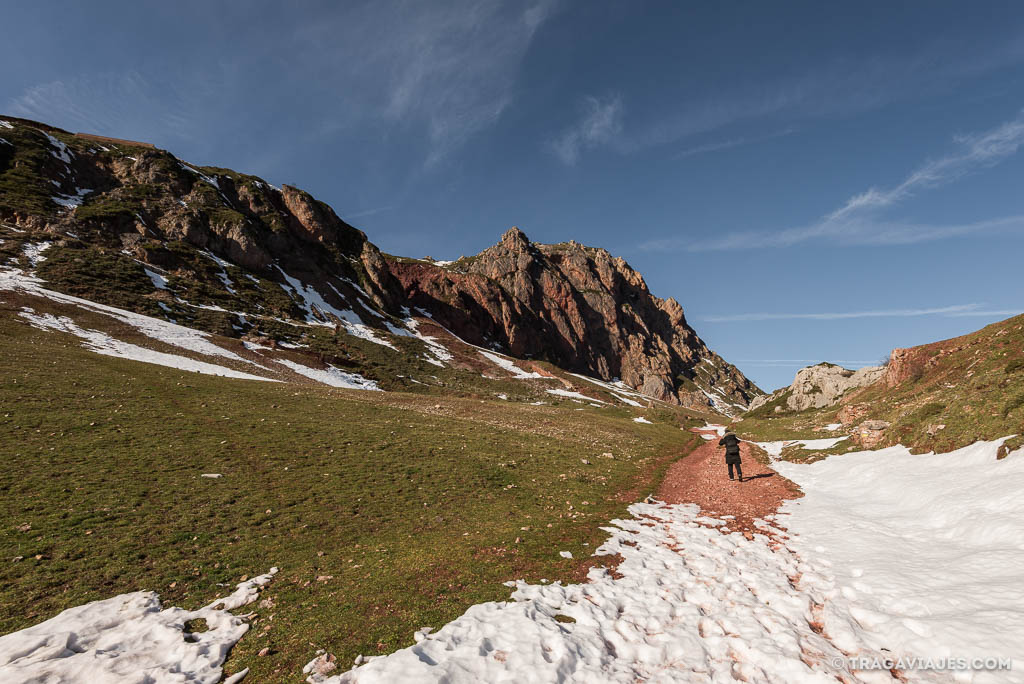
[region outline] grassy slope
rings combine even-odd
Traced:
[[[922,451],[948,452],[982,439],[992,439],[1012,434],[1024,434],[1024,315],[990,325],[972,334],[915,348],[908,366],[909,376],[893,388],[880,383],[856,390],[843,397],[843,404],[860,404],[868,406],[868,414],[861,420],[878,419],[890,422],[885,445],[901,443]],[[815,433],[813,429],[836,421],[841,405],[820,409],[776,414],[771,406],[747,415],[732,427],[743,437],[760,441],[799,438],[819,438],[843,435],[844,431]],[[825,453],[849,450],[849,442],[844,442]],[[802,456],[810,452],[793,451],[791,455]]]
[[[513,412],[505,402],[392,393],[366,393],[222,379],[99,356],[81,349],[73,337],[36,330],[10,316],[0,316],[0,453],[0,634],[37,623],[64,608],[124,592],[153,589],[170,605],[196,607],[230,590],[225,586],[278,565],[282,571],[265,594],[275,605],[259,607],[253,629],[234,651],[227,669],[252,668],[252,681],[300,681],[299,670],[317,647],[328,648],[347,664],[359,653],[375,654],[411,644],[412,631],[427,625],[438,627],[478,601],[507,598],[506,579],[580,578],[586,558],[605,536],[597,527],[624,512],[625,504],[653,489],[661,467],[693,447],[692,436],[679,431],[679,414],[665,409],[644,412],[656,425],[634,424],[627,409],[517,405]],[[560,559],[560,550],[572,551],[577,560]],[[215,480],[199,478],[208,471],[225,475]],[[265,646],[272,650],[265,658],[254,655]]]

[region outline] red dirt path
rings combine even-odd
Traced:
[[[725,460],[725,448],[718,445],[719,436],[713,431],[693,430],[699,433],[714,435],[714,439],[706,442],[670,467],[656,497],[668,503],[695,503],[707,514],[735,516],[735,521],[728,526],[733,530],[755,531],[753,520],[774,513],[784,500],[801,497],[802,493],[796,485],[775,472],[771,467],[756,461],[749,444],[741,442],[741,453],[744,482],[730,481]]]

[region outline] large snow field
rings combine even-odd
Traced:
[[[417,635],[418,644],[331,677],[311,675],[310,682],[540,682],[729,681],[776,682],[893,681],[888,669],[857,669],[847,658],[906,659],[902,676],[910,682],[1024,682],[1024,507],[1024,449],[996,461],[1000,441],[978,443],[950,454],[913,456],[903,447],[833,456],[815,464],[779,464],[782,473],[802,486],[806,497],[791,501],[752,538],[727,530],[731,519],[703,517],[695,505],[634,504],[631,519],[614,521],[610,538],[597,552],[622,554],[619,580],[602,570],[591,570],[589,583],[569,586],[517,582],[510,601],[479,604],[436,632]],[[993,658],[1012,661],[1011,671],[961,671],[910,669],[910,658]]]
[[[912,455],[903,447],[839,455],[808,465],[778,462],[775,469],[801,486],[807,496],[785,505],[779,519],[793,535],[791,547],[804,556],[820,555],[831,563],[826,575],[839,594],[824,607],[826,629],[839,647],[852,650],[859,644],[894,652],[943,657],[997,656],[1014,658],[1013,671],[977,675],[975,682],[1024,681],[1024,495],[1024,448],[999,461],[995,459],[1001,440],[979,443],[947,454]]]

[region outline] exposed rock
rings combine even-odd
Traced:
[[[0,174],[11,165],[23,165],[24,193],[0,194],[0,220],[57,236],[74,235],[75,247],[92,256],[139,261],[162,270],[173,281],[174,297],[164,288],[150,293],[139,264],[122,264],[143,278],[136,292],[108,293],[112,303],[152,314],[153,303],[181,304],[209,319],[195,324],[215,333],[263,339],[272,334],[270,321],[328,317],[307,309],[321,299],[336,310],[354,313],[364,324],[384,330],[415,307],[473,344],[499,349],[521,359],[545,360],[570,371],[621,382],[657,399],[695,408],[737,412],[763,393],[731,365],[709,349],[688,324],[679,302],[652,296],[642,276],[620,258],[573,241],[551,245],[533,244],[519,228],[509,229],[495,246],[451,264],[395,258],[381,253],[362,232],[341,220],[329,206],[293,186],[276,188],[258,178],[219,168],[190,166],[165,151],[149,147],[98,148],[95,142],[40,123],[18,120],[16,128],[4,134],[10,144],[0,147]],[[50,136],[58,136],[72,153],[67,162],[54,155]],[[226,269],[239,267],[249,282],[233,288]],[[82,199],[77,208],[57,204],[51,194]],[[316,292],[297,293],[295,280]],[[257,312],[259,316],[237,316],[234,312]]]
[[[750,405],[749,410],[754,410],[773,400],[781,400],[785,396],[785,406],[776,406],[775,412],[786,410],[797,412],[813,408],[822,408],[835,405],[849,390],[869,385],[879,380],[885,373],[885,367],[867,367],[854,371],[829,363],[822,363],[804,368],[797,372],[793,383],[788,387],[777,390],[770,395],[758,397]],[[844,420],[841,415],[840,421],[844,423],[852,422],[856,418]]]
[[[838,413],[837,418],[841,424],[845,426],[855,423],[866,416],[869,410],[868,406],[864,404],[847,404],[840,409]]]
[[[544,359],[564,368],[610,380],[618,377],[626,384],[656,398],[698,408],[708,408],[710,393],[720,407],[728,410],[730,404],[743,408],[762,392],[732,366],[711,351],[687,323],[681,306],[674,299],[662,300],[651,294],[642,277],[621,258],[613,257],[605,250],[585,247],[575,242],[548,245],[532,243],[516,226],[505,233],[498,244],[444,269],[428,262],[391,261],[391,270],[411,305],[431,313],[436,320],[470,342],[483,346],[497,345],[515,357]]]
[[[787,400],[787,407],[794,411],[801,411],[810,408],[821,408],[834,405],[844,393],[851,389],[871,384],[881,378],[885,371],[884,367],[867,367],[853,371],[831,364],[823,363],[799,370],[791,387],[793,393]]]
[[[853,439],[861,446],[865,448],[873,448],[879,445],[885,440],[886,436],[885,432],[890,426],[889,422],[881,420],[868,420],[859,425],[853,434]]]

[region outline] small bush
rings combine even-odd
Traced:
[[[1003,412],[1003,417],[1008,417],[1010,413],[1024,406],[1024,392],[1018,392],[1017,394],[1009,398],[1004,405]]]
[[[945,410],[946,406],[944,403],[938,402],[930,402],[920,408],[917,413],[918,418],[923,420],[929,418],[939,415]]]
[[[1024,370],[1024,358],[1020,358],[1009,361],[1004,368],[1006,374],[1010,374],[1018,372]]]

